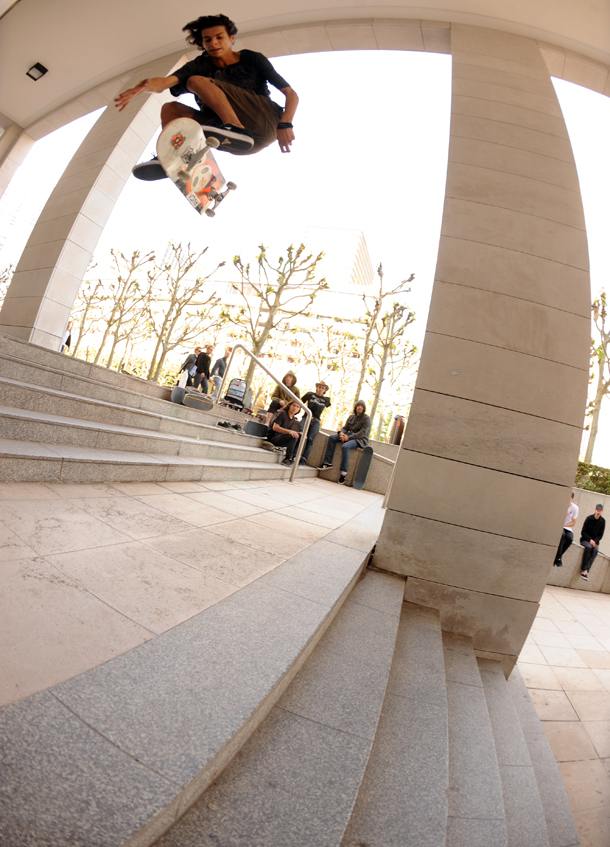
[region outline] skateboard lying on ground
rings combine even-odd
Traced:
[[[352,484],[353,488],[360,490],[364,487],[371,464],[374,453],[372,446],[367,446],[363,448],[354,476]]]
[[[206,138],[199,124],[190,118],[179,118],[169,123],[162,131],[157,142],[157,156],[167,175],[198,213],[213,217],[217,206],[235,186],[231,181],[227,184],[210,149],[220,146],[216,138]]]
[[[176,385],[172,390],[171,399],[173,403],[184,405],[191,408],[196,408],[200,410],[207,411],[211,410],[214,405],[212,399],[191,388],[184,388]]]
[[[268,432],[268,427],[263,423],[257,421],[251,420],[253,421],[247,421],[245,427],[245,434],[265,438]]]

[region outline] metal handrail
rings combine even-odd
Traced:
[[[302,408],[306,415],[306,422],[299,439],[299,443],[295,457],[289,481],[293,483],[306,440],[312,416],[311,410],[283,383],[246,347],[242,343],[238,343],[233,346],[232,352],[226,367],[218,393],[218,401],[220,401],[221,397],[234,356],[237,349],[241,349],[259,366],[263,369],[268,376],[288,394]]]

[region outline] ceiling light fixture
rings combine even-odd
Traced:
[[[38,80],[48,72],[48,69],[40,63],[36,63],[31,67],[29,69],[26,73],[27,76],[36,81]]]

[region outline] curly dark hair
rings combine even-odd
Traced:
[[[195,45],[204,51],[202,39],[202,30],[213,27],[224,26],[229,36],[236,36],[238,31],[235,23],[224,14],[213,15],[202,16],[195,20],[188,23],[183,27],[183,31],[190,33],[185,40],[190,44]]]

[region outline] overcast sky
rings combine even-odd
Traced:
[[[382,261],[387,280],[395,283],[415,272],[409,304],[418,314],[411,340],[421,346],[432,285],[441,221],[447,160],[451,85],[450,56],[396,51],[364,51],[291,56],[273,59],[273,63],[302,98],[295,121],[296,141],[290,154],[281,154],[276,144],[253,157],[217,156],[225,177],[238,185],[212,219],[198,217],[170,182],[144,183],[131,178],[115,207],[95,253],[101,267],[111,247],[163,251],[169,240],[189,242],[200,248],[208,245],[210,266],[239,254],[252,260],[261,241],[279,253],[290,243],[300,241],[308,225],[362,230],[374,265]],[[608,283],[610,263],[610,156],[610,99],[560,80],[555,83],[575,152],[586,215],[594,294]],[[18,259],[32,222],[94,118],[89,116],[43,139],[34,148],[0,203],[0,268]],[[610,466],[610,406],[608,400],[594,458],[597,463]],[[9,226],[18,206],[18,224]],[[154,138],[145,157],[153,155]]]

